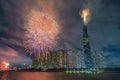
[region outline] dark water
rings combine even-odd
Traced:
[[[59,72],[0,72],[0,80],[120,80],[120,73],[110,73],[96,74],[71,74]]]

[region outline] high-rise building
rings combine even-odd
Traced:
[[[87,26],[83,26],[83,49],[84,55],[85,65],[87,69],[92,68],[93,68],[93,64],[92,59],[90,46],[89,41],[87,29]]]
[[[33,58],[32,67],[35,68],[85,68],[84,65],[85,67],[84,55],[82,51],[81,50],[73,49],[66,50],[62,49],[55,51],[49,51],[51,52],[47,51],[45,52],[47,53],[41,54],[36,54],[38,53],[34,54],[33,53]]]
[[[92,53],[93,62],[94,66],[94,68],[105,68],[106,66],[104,53],[103,51],[96,51]]]

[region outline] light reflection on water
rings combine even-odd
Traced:
[[[1,73],[0,76],[0,80],[120,80],[119,74],[110,74],[112,73],[108,74],[110,73],[104,74],[95,75],[89,74],[70,74],[58,72],[3,72],[5,73]]]

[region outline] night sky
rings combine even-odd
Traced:
[[[81,11],[83,7],[88,7],[91,9],[91,13],[90,20],[87,26],[89,35],[91,49],[93,52],[96,51],[104,51],[107,65],[107,67],[120,67],[120,36],[119,38],[120,32],[120,0],[88,0],[88,3],[87,0],[0,0],[0,57],[7,59],[10,63],[12,65],[23,65],[24,63],[29,64],[31,64],[31,60],[30,56],[28,56],[23,45],[23,42],[25,38],[25,29],[24,31],[25,23],[25,17],[29,11],[31,9],[35,9],[41,11],[45,11],[54,16],[60,27],[60,31],[58,43],[56,47],[59,49],[63,49],[74,48],[74,49],[78,48],[82,48],[82,33],[83,24],[82,20],[79,15],[79,11]]]

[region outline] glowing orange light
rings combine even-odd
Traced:
[[[85,25],[86,24],[87,24],[89,19],[90,13],[90,12],[89,8],[84,8],[86,9],[83,9],[81,14],[80,14],[83,19]]]
[[[1,63],[1,67],[0,65],[1,70],[8,70],[9,68],[9,63],[5,61],[4,61],[2,62]]]
[[[5,68],[8,68],[9,66],[9,64],[7,63],[5,63]]]

